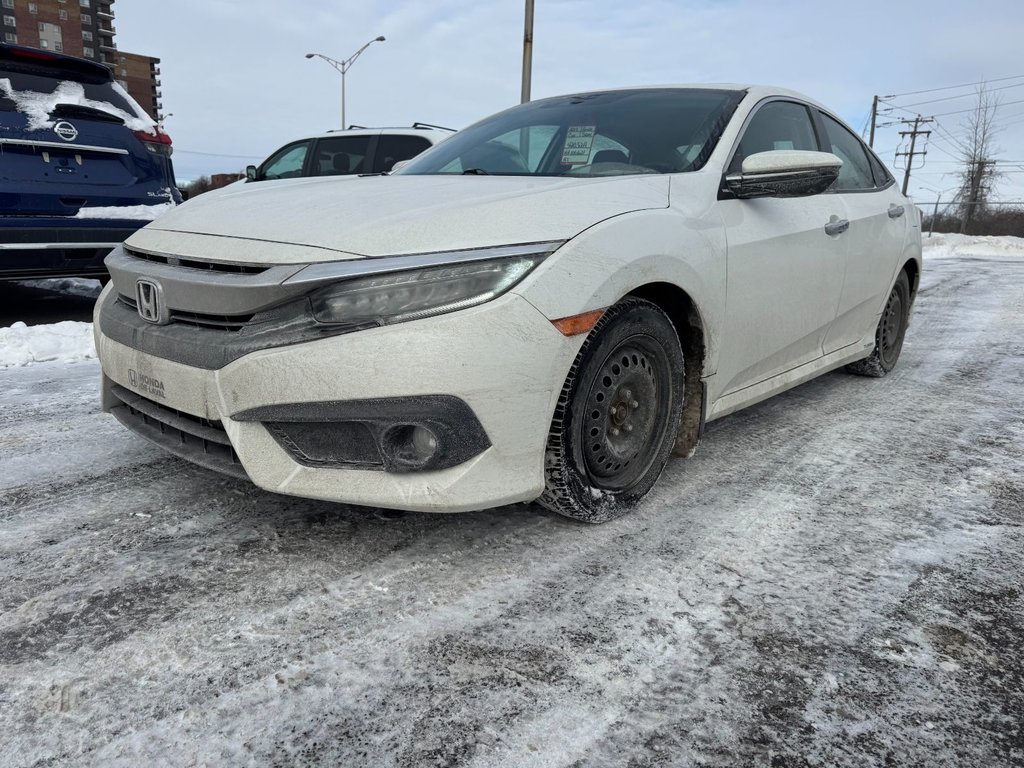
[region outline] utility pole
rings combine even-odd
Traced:
[[[525,5],[522,78],[521,103],[530,101],[532,66],[532,58],[534,15],[534,0],[526,0]]]
[[[907,158],[902,189],[902,193],[906,196],[914,158],[916,155],[925,156],[928,150],[915,151],[916,141],[918,135],[930,136],[931,130],[920,131],[920,125],[926,124],[932,122],[934,118],[923,118],[919,115],[912,120],[906,119],[900,119],[902,123],[909,124],[913,121],[913,126],[912,130],[898,132],[901,137],[909,135],[911,139],[910,149],[909,152],[897,152],[895,157],[906,156]]]
[[[872,104],[870,124],[869,147],[873,148],[876,126],[878,110],[878,103],[879,99],[878,95],[874,95]]]

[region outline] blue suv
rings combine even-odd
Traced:
[[[155,216],[162,206],[182,202],[174,181],[170,140],[115,80],[110,70],[96,62],[35,49],[0,43],[0,280],[61,276],[106,277],[103,258],[114,247]]]

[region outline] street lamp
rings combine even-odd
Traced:
[[[307,53],[304,58],[311,59],[315,57],[321,58],[341,73],[342,78],[341,115],[341,128],[345,129],[345,76],[348,70],[361,53],[374,42],[385,42],[385,37],[381,35],[371,40],[363,46],[347,59],[340,61],[319,53]]]

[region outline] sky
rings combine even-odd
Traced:
[[[536,0],[532,98],[619,86],[696,82],[732,82],[776,85],[800,91],[832,108],[859,133],[866,125],[873,95],[905,94],[887,101],[904,109],[880,114],[880,124],[918,113],[937,116],[923,161],[917,157],[909,191],[920,204],[950,197],[957,184],[957,142],[962,139],[964,114],[945,114],[972,108],[974,87],[911,93],[987,80],[1001,101],[996,156],[1004,173],[994,198],[1024,201],[1024,60],[1020,55],[1024,3],[1019,0],[980,0],[970,5],[955,0],[842,0]],[[372,43],[346,74],[346,121],[365,126],[407,126],[419,120],[459,128],[520,101],[524,0],[348,0],[172,0],[117,0],[115,8],[118,49],[160,57],[165,129],[173,137],[179,182],[216,172],[240,171],[288,141],[340,126],[341,75],[322,60],[304,58],[309,51],[343,60],[379,34],[387,41]],[[876,132],[875,149],[902,182],[902,160],[894,159],[905,126],[887,125]]]

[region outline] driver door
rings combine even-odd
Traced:
[[[821,357],[823,340],[836,315],[843,284],[845,261],[843,235],[826,235],[825,226],[847,220],[845,203],[839,195],[823,194],[792,198],[723,199],[719,203],[725,226],[728,248],[726,312],[717,371],[717,397],[734,393]],[[742,134],[727,172],[738,172],[745,157],[758,152],[783,149],[820,150],[809,107],[793,101],[771,100],[757,107]]]

